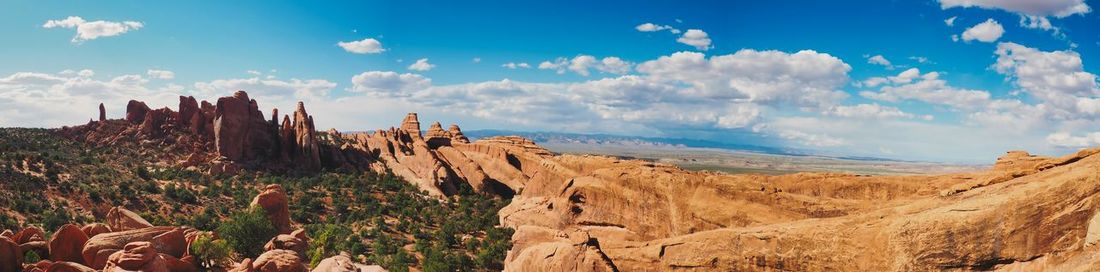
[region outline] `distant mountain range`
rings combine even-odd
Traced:
[[[539,143],[563,144],[568,143],[595,144],[620,144],[643,145],[700,148],[710,148],[737,151],[742,151],[778,155],[801,156],[818,156],[849,160],[870,161],[905,161],[896,159],[856,156],[827,156],[803,150],[760,145],[744,144],[739,144],[707,140],[680,138],[653,137],[604,134],[588,134],[553,132],[530,132],[486,129],[488,130],[479,130],[463,131],[470,139],[476,139],[497,136],[507,136],[512,135],[524,137]]]

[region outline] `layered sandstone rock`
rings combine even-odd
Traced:
[[[153,225],[135,213],[122,207],[114,207],[107,213],[106,218],[107,226],[108,224],[110,230],[117,231],[122,231],[147,228],[153,226]]]
[[[265,272],[304,272],[308,270],[302,260],[296,252],[288,250],[276,249],[277,250],[266,251],[255,259],[252,264],[256,271]]]
[[[125,245],[123,249],[110,255],[106,266],[104,272],[127,272],[131,271],[154,272],[169,272],[166,262],[157,252],[153,245],[148,242],[133,242]]]
[[[23,261],[23,256],[18,244],[8,237],[0,237],[0,271],[17,271],[21,270]]]
[[[186,243],[183,230],[175,227],[151,227],[147,228],[99,234],[90,238],[85,244],[82,253],[84,262],[83,263],[93,268],[102,268],[107,265],[109,257],[116,252],[123,250],[126,245],[135,242],[149,242],[156,252],[163,253],[178,257],[182,256],[186,249]]]
[[[127,105],[126,110],[126,114],[125,119],[132,124],[141,124],[144,120],[147,113],[150,109],[144,102],[134,100],[130,100]]]

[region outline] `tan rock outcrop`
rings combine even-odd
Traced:
[[[316,267],[310,272],[362,272],[383,271],[380,267],[376,268],[354,262],[349,256],[342,254],[324,259],[318,263]]]
[[[453,124],[449,127],[448,131],[452,140],[452,143],[460,143],[465,144],[470,143],[469,139],[463,134],[461,130],[457,124]]]
[[[279,184],[268,184],[263,191],[252,200],[250,207],[256,208],[257,207],[261,208],[265,211],[268,218],[276,229],[281,234],[290,234],[292,230],[290,223],[288,200],[285,190]]]
[[[151,223],[140,217],[140,215],[122,207],[114,207],[106,214],[106,222],[110,229],[114,231],[122,231],[147,228],[153,226]]]
[[[261,272],[303,272],[308,271],[302,260],[295,251],[277,249],[264,252],[253,261],[252,264],[256,271]]]
[[[216,105],[213,126],[216,147],[219,155],[235,161],[244,159],[245,145],[248,141],[250,118],[249,106],[250,100],[246,92],[238,91],[232,96],[219,98]]]
[[[279,234],[264,245],[264,250],[269,251],[279,249],[289,250],[298,253],[299,257],[303,260],[307,258],[306,252],[309,248],[308,242],[304,240],[289,234]]]
[[[87,235],[78,226],[71,224],[65,224],[55,231],[50,240],[48,245],[49,251],[49,260],[56,262],[83,262],[82,250],[85,243],[88,239]]]
[[[409,113],[404,119],[401,123],[400,128],[405,134],[411,137],[411,140],[416,140],[422,138],[420,127],[420,123],[418,117],[416,113]]]

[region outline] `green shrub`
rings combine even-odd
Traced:
[[[232,250],[226,240],[220,239],[213,239],[212,235],[202,234],[196,238],[189,248],[191,255],[195,257],[200,266],[204,268],[225,267],[229,266],[232,261]]]
[[[253,258],[263,252],[263,245],[278,233],[261,208],[253,208],[233,214],[228,219],[218,226],[217,233],[226,240],[231,248],[237,253],[244,257]]]

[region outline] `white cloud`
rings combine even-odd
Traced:
[[[428,71],[434,68],[435,66],[436,65],[432,64],[429,63],[427,58],[423,58],[419,59],[414,63],[408,66],[407,69],[415,71]]]
[[[931,62],[928,58],[919,56],[911,56],[907,58],[914,61],[921,64],[931,63]]]
[[[90,70],[83,70],[79,72],[69,70],[69,72],[54,74],[30,72],[19,72],[0,78],[0,127],[26,126],[33,127],[57,127],[68,125],[81,124],[94,117],[99,103],[106,103],[109,116],[121,116],[126,101],[134,97],[140,97],[149,101],[151,106],[166,105],[161,102],[176,100],[175,94],[170,93],[170,86],[159,88],[152,88],[146,85],[150,82],[139,75],[128,74],[106,79],[93,78],[95,73]]]
[[[78,16],[70,16],[65,19],[57,20],[49,20],[41,26],[44,28],[76,28],[76,35],[70,40],[74,43],[78,43],[103,37],[117,36],[127,32],[140,29],[145,25],[141,22],[133,21],[114,22],[98,20],[89,22]]]
[[[968,42],[976,40],[989,43],[998,40],[1003,34],[1005,30],[1001,24],[992,19],[987,19],[986,21],[969,28],[964,31],[961,36],[962,40]]]
[[[812,134],[794,130],[785,130],[780,132],[779,131],[779,136],[784,139],[796,141],[804,145],[818,147],[834,147],[848,144],[843,139],[837,138],[822,134]]]
[[[174,72],[165,70],[150,69],[145,73],[149,76],[153,78],[169,80],[173,79],[175,76]]]
[[[891,62],[881,55],[876,55],[868,58],[868,63],[873,64],[880,65],[886,67],[888,68],[886,69],[892,69],[894,68]]]
[[[1026,15],[1020,15],[1020,26],[1023,27],[1032,29],[1053,30],[1057,33],[1057,32],[1061,32],[1057,28],[1052,25],[1049,19],[1045,17]]]
[[[524,62],[517,63],[513,62],[509,62],[502,65],[501,66],[505,68],[512,69],[524,69],[531,68],[531,67],[528,63]]]
[[[1079,148],[1100,145],[1100,132],[1094,132],[1088,133],[1082,136],[1074,136],[1068,132],[1051,133],[1046,139],[1047,143],[1056,147],[1069,148]]]
[[[984,107],[990,100],[990,94],[985,91],[964,89],[948,86],[946,81],[939,79],[939,72],[931,72],[923,74],[916,68],[911,68],[895,76],[888,77],[890,82],[896,85],[885,85],[877,92],[864,91],[859,94],[866,98],[883,101],[894,102],[902,100],[915,100],[933,104],[950,106],[955,108],[972,109]]]
[[[645,23],[635,27],[636,30],[642,32],[654,32],[658,31],[667,30],[674,34],[678,34],[682,31],[668,25],[658,25],[651,23]]]
[[[367,38],[362,40],[357,41],[345,42],[338,42],[337,45],[345,50],[345,51],[358,54],[375,54],[384,52],[386,50],[378,40],[371,38]]]
[[[263,73],[256,70],[247,70],[246,73],[253,75],[260,75]]]
[[[998,57],[996,62],[992,67],[995,71],[1014,79],[1014,83],[1029,94],[1056,110],[1055,115],[1070,118],[1077,114],[1091,115],[1097,113],[1092,99],[1100,95],[1100,86],[1097,82],[1097,75],[1084,71],[1082,59],[1078,53],[1070,50],[1045,52],[1018,44],[1009,42],[998,44],[995,53]]]
[[[957,7],[977,7],[987,9],[999,9],[1015,13],[1036,16],[1054,16],[1060,18],[1076,14],[1083,14],[1088,13],[1092,10],[1085,2],[1085,0],[1045,0],[1039,1],[1017,0],[940,0],[941,8],[945,9]]]
[[[294,79],[289,80],[263,79],[256,77],[250,78],[220,79],[204,82],[194,82],[194,87],[200,96],[211,97],[218,97],[239,90],[246,90],[252,98],[277,100],[302,99],[313,100],[327,96],[332,89],[336,87],[336,83],[321,79],[310,79],[306,80]]]
[[[676,41],[678,42],[692,46],[699,50],[705,51],[711,48],[711,40],[706,32],[698,29],[689,29]]]
[[[479,63],[481,62],[481,58],[480,57],[476,57],[472,59],[472,62],[475,63]]]
[[[361,92],[379,96],[403,96],[409,93],[427,88],[431,85],[431,80],[420,75],[408,73],[400,74],[389,71],[368,71],[352,77],[351,81],[353,85],[349,90],[353,92]]]
[[[957,16],[953,16],[949,18],[944,20],[944,23],[948,26],[954,26],[954,23],[957,18]]]
[[[858,105],[846,106],[835,106],[824,112],[824,114],[834,116],[850,118],[863,118],[872,119],[877,118],[881,119],[898,118],[914,118],[914,114],[906,113],[895,107],[883,106],[876,104],[856,104]]]
[[[579,55],[571,59],[560,57],[552,61],[543,61],[538,65],[538,69],[553,70],[559,74],[563,74],[568,70],[583,76],[589,76],[591,68],[601,72],[620,75],[629,73],[635,64],[616,57],[607,57],[600,59],[590,55]]]

